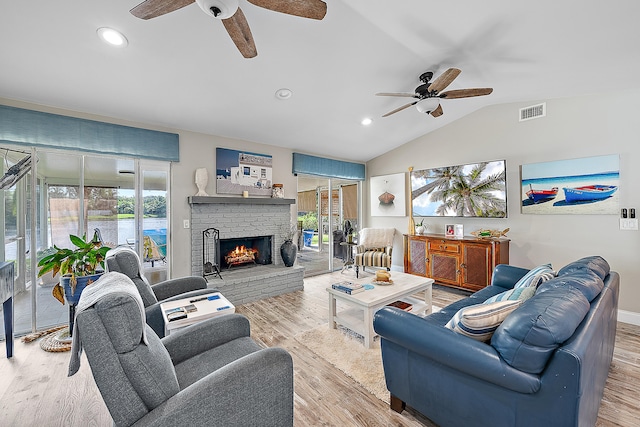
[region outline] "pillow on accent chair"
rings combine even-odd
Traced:
[[[494,332],[510,313],[519,307],[524,302],[521,300],[509,300],[507,301],[501,301],[488,304],[478,304],[465,307],[458,311],[444,327],[479,341],[488,341],[492,336]]]
[[[526,287],[531,286],[535,288],[541,283],[552,278],[556,276],[556,273],[552,269],[551,264],[543,264],[532,269],[515,284],[513,288]]]
[[[487,304],[500,301],[516,300],[520,300],[524,301],[532,297],[536,292],[536,287],[532,286],[526,286],[512,289],[493,296],[485,300],[484,304]]]

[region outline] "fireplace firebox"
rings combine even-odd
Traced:
[[[272,236],[258,236],[256,237],[248,237],[224,239],[220,239],[220,265],[222,269],[228,269],[238,267],[249,267],[257,265],[266,265],[272,263]]]

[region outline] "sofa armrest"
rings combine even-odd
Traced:
[[[522,268],[509,265],[505,264],[500,264],[495,267],[492,277],[491,285],[501,287],[507,289],[512,289],[517,281],[521,279],[525,275],[529,272],[529,269]]]
[[[250,337],[250,322],[245,316],[235,313],[212,318],[202,321],[185,328],[173,332],[168,336],[161,340],[168,351],[174,365],[176,365],[181,362],[196,355],[241,337]]]
[[[221,368],[182,390],[135,423],[136,427],[149,426],[186,425],[203,426],[238,427],[242,426],[285,427],[293,425],[293,365],[291,355],[281,348],[267,348],[245,356]]]
[[[420,317],[396,308],[384,307],[374,315],[374,329],[383,339],[382,355],[386,376],[387,364],[392,366],[400,361],[386,359],[384,340],[457,371],[484,381],[522,393],[534,393],[539,390],[541,383],[539,376],[522,372],[508,365],[491,345],[471,339],[442,326],[431,323]]]
[[[151,287],[158,301],[161,301],[174,296],[188,292],[207,288],[207,282],[203,277],[197,276],[189,276],[168,280],[152,285]]]

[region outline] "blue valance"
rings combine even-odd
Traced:
[[[0,105],[0,141],[4,143],[91,152],[167,161],[179,161],[179,136],[175,134],[107,123],[84,119]]]
[[[293,152],[292,171],[295,175],[299,173],[333,178],[337,178],[357,180],[361,181],[365,180],[365,165],[363,164],[336,160],[313,156]]]

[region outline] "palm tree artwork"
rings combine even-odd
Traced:
[[[503,160],[494,162],[483,162],[474,164],[445,167],[415,171],[411,173],[413,214],[417,216],[449,216],[472,217],[506,217],[506,205],[505,190],[506,174]]]

